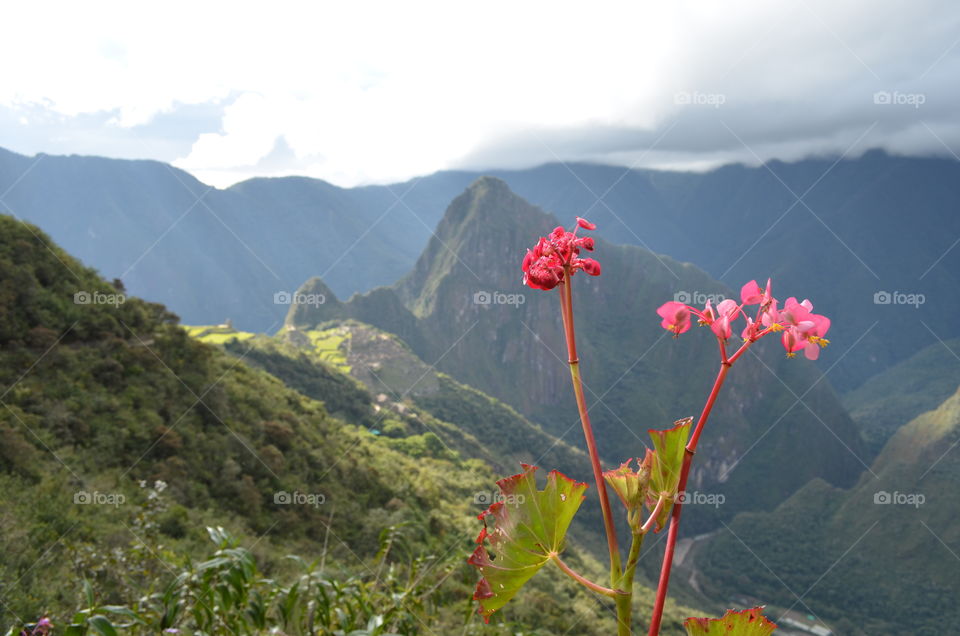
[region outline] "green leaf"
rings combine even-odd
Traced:
[[[647,500],[647,507],[652,512],[661,496],[665,496],[667,504],[662,507],[657,519],[657,531],[663,528],[669,517],[673,502],[676,496],[690,428],[693,420],[689,417],[682,420],[678,420],[672,428],[662,431],[654,429],[648,430],[653,442],[655,450],[652,460],[650,483]]]
[[[91,608],[95,607],[95,596],[93,588],[88,580],[84,579],[82,584],[86,601],[86,608]]]
[[[757,607],[740,611],[728,610],[724,616],[718,619],[698,618],[688,618],[684,624],[688,636],[769,636],[778,626],[762,615],[763,607]]]
[[[102,636],[117,636],[117,632],[109,619],[101,615],[96,615],[89,617],[88,622],[95,631]]]
[[[144,624],[143,618],[138,614],[132,610],[124,606],[105,605],[107,606],[101,606],[100,611],[121,615],[136,623]]]
[[[536,467],[522,464],[523,472],[497,482],[502,496],[478,517],[485,522],[477,539],[478,547],[467,561],[479,569],[483,576],[478,583],[473,599],[480,601],[478,612],[486,621],[497,610],[504,606],[537,571],[554,555],[562,552],[567,529],[585,497],[586,484],[576,482],[556,471],[549,472],[544,490],[537,490],[535,475]],[[487,542],[495,555],[492,559],[483,542]]]

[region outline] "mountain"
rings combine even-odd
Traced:
[[[903,361],[871,378],[861,386],[844,396],[844,403],[860,429],[866,444],[877,453],[900,426],[922,413],[934,409],[951,395],[960,381],[960,338],[931,344]]]
[[[4,211],[44,228],[72,254],[98,268],[107,278],[120,278],[132,293],[164,302],[191,324],[217,323],[231,317],[246,328],[263,331],[278,328],[288,307],[275,301],[275,295],[291,292],[310,275],[321,271],[331,286],[343,295],[396,281],[396,274],[411,264],[447,202],[457,190],[444,191],[440,177],[431,190],[417,188],[415,183],[345,190],[320,181],[306,178],[254,179],[222,191],[208,186],[184,172],[161,162],[117,160],[96,157],[39,155],[30,158],[0,149],[0,190]],[[425,210],[436,210],[421,220]]]
[[[528,247],[559,223],[555,218],[517,197],[500,179],[481,178],[453,201],[412,271],[392,288],[378,289],[345,302],[330,297],[323,303],[292,305],[286,327],[306,332],[330,320],[354,319],[401,335],[421,359],[456,379],[504,401],[551,434],[579,446],[579,424],[570,390],[557,295],[522,287],[518,263]],[[661,329],[654,309],[682,289],[699,290],[708,295],[732,293],[699,269],[633,246],[619,246],[600,240],[595,255],[604,268],[599,278],[576,277],[574,300],[583,373],[600,452],[609,467],[642,453],[646,428],[661,428],[699,409],[716,372],[716,346],[709,335],[698,330],[675,342]],[[816,476],[842,487],[851,485],[863,469],[858,433],[833,391],[811,363],[786,359],[777,343],[769,342],[739,363],[707,429],[691,481],[697,490],[725,494],[726,506],[691,510],[686,528],[690,531],[707,530],[741,510],[770,509]],[[325,288],[314,278],[298,291],[304,298]],[[682,276],[676,282],[661,262]]]
[[[936,408],[917,417],[894,433],[870,468],[852,489],[840,489],[816,479],[771,513],[740,515],[699,552],[700,580],[719,598],[748,594],[836,621],[840,634],[849,635],[908,633],[923,636],[949,634],[960,615],[955,599],[960,582],[957,553],[960,548],[960,526],[956,513],[960,500],[956,485],[960,477],[960,457],[955,450],[960,440],[960,390]]]
[[[960,164],[947,160],[897,157],[873,150],[857,159],[812,159],[788,163],[773,161],[758,167],[731,165],[702,173],[638,170],[591,164],[551,164],[532,169],[483,173],[502,178],[518,195],[564,219],[585,215],[599,224],[598,234],[619,243],[635,244],[693,264],[732,288],[751,278],[775,277],[776,290],[809,290],[820,306],[829,307],[837,346],[824,352],[823,364],[834,386],[845,392],[937,340],[960,337],[960,324],[936,319],[960,311],[957,289],[960,253],[955,247],[960,233]],[[290,292],[310,276],[320,276],[341,298],[393,283],[412,267],[434,232],[448,202],[482,174],[462,171],[441,172],[399,184],[344,189],[307,178],[254,179],[223,190],[209,188],[183,172],[158,162],[41,155],[30,158],[0,150],[0,190],[6,209],[45,228],[69,250],[111,278],[120,277],[131,291],[163,302],[192,324],[211,324],[232,317],[244,330],[273,331],[289,306],[274,304],[274,293]],[[679,287],[682,273],[657,263],[676,288],[694,296],[703,290]]]
[[[253,349],[254,336],[231,337],[229,326],[186,330],[165,307],[128,295],[58,247],[40,229],[0,214],[0,460],[0,541],[9,548],[0,555],[1,631],[46,615],[60,628],[86,608],[125,618],[121,605],[145,614],[175,588],[170,613],[150,618],[193,634],[202,616],[234,606],[244,622],[261,619],[275,593],[285,595],[286,612],[309,612],[321,601],[333,617],[348,610],[318,591],[300,587],[302,567],[317,570],[337,599],[358,597],[363,624],[403,607],[404,633],[463,631],[466,619],[470,633],[562,632],[573,621],[598,636],[614,629],[606,609],[552,568],[487,628],[468,609],[477,574],[465,561],[477,530],[477,493],[491,490],[495,476],[483,457],[493,455],[474,438],[424,411],[412,414],[390,404],[393,429],[374,436],[368,427],[384,407],[337,365],[272,356],[269,347]],[[570,556],[589,576],[598,576],[599,565],[571,540]],[[681,633],[680,620],[692,610],[671,607],[671,633]],[[417,421],[431,423],[460,449],[450,449]],[[222,350],[242,339],[252,345],[233,356]],[[220,548],[210,560],[206,526]],[[257,574],[256,591],[248,592],[241,580]],[[640,605],[650,608],[652,592],[639,590]],[[201,590],[212,581],[218,584],[215,599]],[[288,377],[290,387],[263,369]]]

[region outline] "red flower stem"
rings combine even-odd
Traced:
[[[611,587],[616,587],[622,573],[619,549],[614,522],[594,436],[588,413],[581,380],[575,340],[574,319],[572,307],[572,290],[571,281],[573,273],[567,265],[560,292],[561,300],[561,310],[567,346],[570,371],[575,397],[599,496],[607,539],[610,561]]]
[[[774,332],[772,329],[767,329],[762,331],[753,338],[745,341],[741,347],[730,357],[728,361],[731,365],[739,359],[754,342],[767,335]]]
[[[658,636],[666,599],[667,591],[678,534],[682,503],[675,502],[672,511],[666,546],[648,636]],[[708,418],[733,361],[726,358],[725,347],[721,342],[721,356],[723,360],[711,391],[685,450],[677,492],[685,491],[689,473],[700,435]],[[749,345],[745,344],[734,356],[734,360]]]
[[[623,594],[623,592],[602,586],[586,578],[578,573],[565,563],[556,553],[552,553],[550,557],[560,568],[563,572],[582,585],[598,593],[612,598]]]

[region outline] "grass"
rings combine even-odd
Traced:
[[[238,331],[229,326],[224,325],[196,326],[190,326],[184,325],[183,327],[192,338],[208,344],[221,345],[234,340],[243,342],[257,335],[251,332]]]
[[[349,330],[337,327],[323,330],[312,330],[305,332],[314,346],[314,354],[321,360],[346,373],[350,372],[351,368],[347,361],[346,355],[342,348],[345,343],[348,347],[351,334]]]

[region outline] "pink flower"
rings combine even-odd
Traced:
[[[690,318],[691,312],[689,307],[682,303],[675,301],[670,301],[658,308],[657,312],[663,319],[660,325],[666,329],[673,332],[676,337],[690,329],[691,323]]]
[[[717,316],[710,326],[717,337],[726,340],[731,336],[732,329],[731,324],[737,317],[741,309],[733,299],[725,299],[718,304],[716,312]]]
[[[595,260],[591,258],[585,258],[581,259],[578,259],[580,266],[588,275],[595,276],[599,276],[601,272],[600,264]]]
[[[34,625],[33,629],[29,632],[25,629],[20,632],[20,636],[44,636],[48,635],[54,626],[51,620],[47,617],[43,617]]]
[[[760,288],[756,280],[752,280],[742,286],[740,296],[742,305],[731,299],[722,300],[715,308],[709,299],[702,310],[675,301],[666,303],[657,310],[662,319],[661,326],[677,335],[690,329],[690,316],[695,314],[700,325],[709,326],[718,339],[725,341],[731,337],[735,320],[743,313],[746,324],[740,333],[748,345],[768,334],[782,332],[781,341],[790,358],[802,349],[807,359],[816,360],[819,355],[819,349],[830,343],[825,337],[832,324],[827,317],[813,313],[813,305],[808,299],[800,302],[794,297],[788,298],[781,308],[777,299],[772,296],[771,280],[767,279],[766,288]],[[754,316],[747,316],[744,306],[759,305]],[[739,352],[731,358],[739,358]]]
[[[525,255],[522,265],[523,283],[535,289],[550,290],[562,282],[567,272],[572,276],[579,269],[594,277],[601,274],[600,264],[593,259],[579,257],[580,249],[593,250],[595,245],[593,237],[577,237],[576,233],[581,228],[593,230],[595,225],[579,217],[573,232],[568,232],[562,227],[557,227],[546,237],[541,237],[536,246]]]
[[[698,315],[700,324],[705,325],[711,325],[717,317],[715,313],[710,300],[708,299],[702,312],[696,312]]]
[[[812,303],[806,299],[802,302],[797,302],[796,298],[792,297],[787,299],[783,309],[779,314],[778,326],[785,330],[780,339],[788,355],[792,357],[798,351],[803,350],[806,357],[811,360],[816,360],[819,356],[819,350],[830,342],[824,338],[831,325],[831,321],[825,316],[814,314]]]
[[[813,307],[809,300],[804,299],[803,303],[798,303],[794,297],[789,297],[786,302],[783,309],[779,314],[779,322],[785,327],[795,328],[804,331],[813,327],[815,323],[810,319]]]
[[[576,219],[578,226],[586,230],[591,230],[591,231],[596,229],[596,225],[580,217],[576,217]]]

